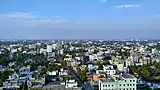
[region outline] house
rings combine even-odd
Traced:
[[[13,48],[12,50],[11,48],[11,53],[15,53],[18,52],[17,48]]]
[[[25,77],[21,77],[17,74],[15,73],[9,76],[9,80],[8,78],[3,84],[3,88],[2,86],[3,89],[16,90],[20,88],[20,84],[21,85],[26,82],[27,82],[28,87],[31,87],[37,85],[41,85],[41,86],[45,84],[45,77],[29,77],[28,79],[28,75],[24,76]]]
[[[29,74],[30,72],[30,66],[26,66],[28,67],[23,67],[19,69],[19,73],[22,74]]]
[[[100,74],[87,74],[88,80],[92,82],[92,81],[96,81],[103,80],[107,78],[107,75],[104,73]]]
[[[5,70],[5,66],[1,65],[0,66],[0,71],[4,71]]]
[[[65,88],[78,88],[78,83],[74,80],[67,80],[66,83]]]
[[[51,76],[54,76],[58,75],[58,71],[56,70],[54,71],[50,71],[52,72],[47,71],[47,74]]]
[[[112,75],[116,74],[116,70],[114,69],[112,65],[108,65],[104,66],[103,64],[103,69],[106,73],[108,75]]]
[[[60,76],[64,76],[68,75],[68,70],[63,70],[63,69],[62,67],[59,73]]]
[[[118,65],[117,63],[117,68],[119,71],[123,71],[124,69],[124,65],[120,63]]]

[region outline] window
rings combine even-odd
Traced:
[[[103,85],[104,88],[106,85]]]
[[[121,86],[121,85],[122,84],[118,85]]]
[[[107,86],[110,87],[110,85]]]
[[[125,81],[126,83],[126,80]]]
[[[135,84],[132,85],[135,86]]]
[[[134,87],[133,90],[135,90]]]
[[[132,80],[129,81],[132,82]]]
[[[132,86],[132,84],[129,85]]]
[[[126,85],[129,86],[129,84]]]
[[[132,81],[135,82],[135,80]]]
[[[125,84],[124,85],[125,87]]]
[[[112,87],[114,86],[113,84]]]

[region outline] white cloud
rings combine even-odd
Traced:
[[[47,25],[60,24],[66,24],[70,22],[60,16],[48,17],[42,17],[35,15],[34,15],[30,13],[17,12],[13,12],[11,13],[0,13],[0,23],[4,23],[3,22],[7,25],[10,26],[8,25],[13,24],[25,26],[27,25],[27,26],[31,25],[32,26],[43,25],[41,24],[46,25],[49,24]]]
[[[0,28],[1,32],[0,34],[0,38],[17,38],[15,39],[22,38],[43,38],[41,39],[48,38],[71,38],[78,38],[94,38],[101,37],[105,38],[112,37],[123,37],[126,35],[130,36],[133,33],[129,31],[131,30],[129,29],[134,29],[133,32],[135,29],[140,30],[144,30],[142,33],[145,32],[145,29],[158,30],[159,30],[159,19],[157,22],[157,18],[154,20],[148,21],[150,20],[140,20],[139,22],[139,19],[131,21],[128,21],[130,22],[124,20],[122,21],[116,21],[113,23],[109,21],[106,21],[110,23],[102,22],[97,19],[93,22],[89,20],[82,20],[78,21],[74,20],[68,20],[63,17],[59,16],[48,17],[44,17],[32,14],[33,13],[14,12],[12,13],[0,13]],[[122,8],[134,7],[132,5],[121,5],[121,9]],[[158,34],[155,30],[156,33],[155,33],[158,37]],[[135,32],[135,37],[137,34],[137,32]],[[149,35],[151,34],[149,33],[148,33]],[[138,22],[133,22],[136,21]],[[107,36],[106,34],[107,32]]]
[[[140,5],[136,4],[120,4],[122,5],[117,5],[116,8],[129,8],[140,7]]]
[[[30,30],[34,30],[36,32],[38,30],[44,31],[47,30],[65,30],[69,29],[69,30],[71,29],[76,30],[82,28],[84,28],[84,25],[81,24],[75,20],[69,20],[64,17],[60,16],[43,17],[41,16],[35,15],[31,13],[15,12],[11,13],[0,13],[0,30],[7,30],[5,31],[15,30],[19,32],[23,32],[24,31],[29,32]]]
[[[100,2],[104,2],[103,3],[107,2],[107,0],[100,0]]]
[[[3,16],[9,18],[37,18],[37,16],[30,14],[32,13],[27,13],[17,12],[14,12],[10,13],[6,13],[0,14],[0,16]]]

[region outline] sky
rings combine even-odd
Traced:
[[[0,3],[0,39],[103,39],[107,40],[116,39],[160,39],[160,0],[1,0]]]

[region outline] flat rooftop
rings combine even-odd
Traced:
[[[100,81],[104,82],[115,82],[116,80],[120,80],[130,78],[135,78],[135,77],[129,74],[123,74],[122,76],[115,78],[108,78],[110,79],[107,78],[103,80]]]
[[[111,78],[113,79],[106,79],[100,81],[104,82],[115,82],[115,79]]]
[[[122,77],[127,78],[135,78],[133,75],[129,74],[123,74]]]

